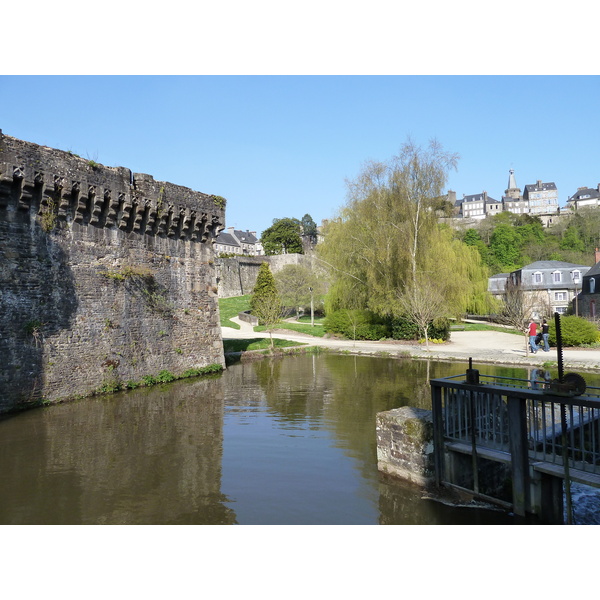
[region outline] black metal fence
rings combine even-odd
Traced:
[[[600,388],[587,388],[584,395],[555,393],[549,383],[509,378],[480,376],[474,384],[467,374],[431,380],[435,443],[436,475],[439,483],[452,483],[446,470],[445,454],[449,448],[510,464],[512,471],[513,503],[518,515],[527,510],[531,467],[550,474],[553,470],[557,476],[600,487]],[[474,460],[473,469],[478,469]]]

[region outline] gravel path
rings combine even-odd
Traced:
[[[287,330],[279,330],[273,331],[273,338],[285,339],[356,354],[385,354],[401,356],[409,354],[411,357],[463,361],[467,363],[470,356],[474,363],[486,363],[508,365],[540,365],[546,362],[557,362],[557,353],[554,347],[547,353],[540,350],[535,354],[526,351],[526,338],[515,334],[492,331],[453,331],[449,342],[442,344],[429,344],[429,350],[423,345],[417,343],[400,341],[356,341],[314,337]],[[600,370],[600,349],[573,349],[563,349],[563,364],[565,369],[575,369]],[[270,337],[266,332],[255,333],[251,325],[235,318],[231,320],[241,325],[239,330],[226,327],[222,328],[222,339],[244,339]]]

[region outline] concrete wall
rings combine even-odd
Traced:
[[[224,200],[121,168],[104,167],[64,152],[17,140],[0,133],[0,355],[0,413],[42,399],[50,401],[71,398],[166,370],[178,375],[191,368],[224,363],[219,321],[213,243],[225,223]]]

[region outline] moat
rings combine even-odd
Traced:
[[[429,379],[465,372],[461,364],[326,354],[297,356],[232,365],[221,375],[182,381],[23,412],[0,421],[0,471],[4,476],[0,494],[0,524],[505,524],[518,523],[517,519],[497,510],[452,507],[423,498],[419,489],[384,476],[377,471],[375,413],[406,405],[430,408]],[[479,366],[482,373],[526,378],[525,369]]]

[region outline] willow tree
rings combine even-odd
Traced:
[[[326,307],[329,311],[344,308],[366,308],[382,316],[406,316],[407,294],[418,297],[415,290],[426,285],[442,298],[443,316],[458,315],[474,305],[485,305],[487,301],[487,273],[477,250],[456,239],[450,229],[439,225],[434,210],[445,187],[449,171],[457,166],[457,155],[446,152],[433,140],[425,150],[409,140],[398,155],[387,162],[369,162],[354,181],[348,182],[348,201],[336,218],[330,221],[324,232],[324,241],[317,248],[319,258],[330,267],[332,282]]]

